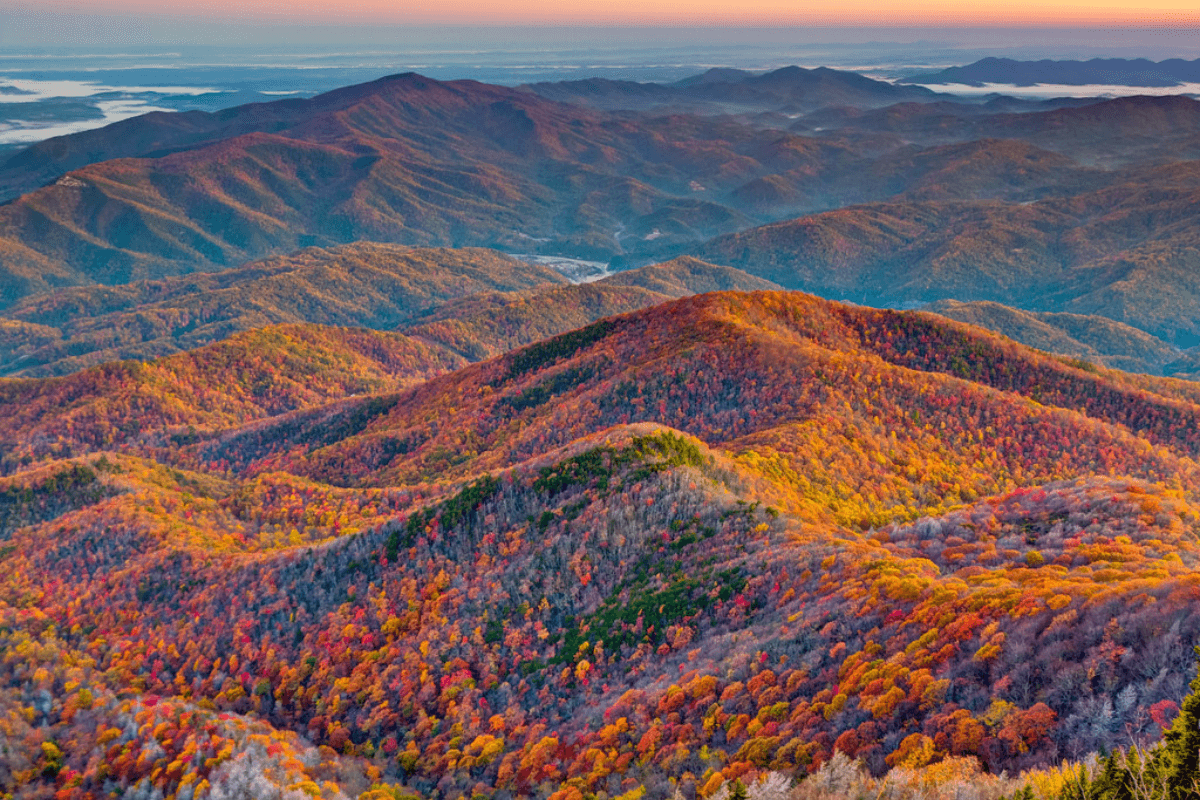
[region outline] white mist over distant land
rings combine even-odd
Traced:
[[[0,95],[5,103],[36,102],[52,98],[83,98],[112,93],[133,94],[196,95],[222,91],[218,88],[181,86],[111,86],[93,82],[72,80],[40,80],[5,77],[0,77]],[[4,69],[0,63],[0,72]]]
[[[4,64],[0,61],[0,103],[10,105],[0,123],[0,145],[28,144],[98,127],[154,111],[171,111],[171,108],[155,105],[156,99],[164,97],[193,97],[223,91],[217,88],[192,86],[139,86],[113,85],[81,80],[43,80],[3,75]],[[59,100],[75,100],[84,102],[95,110],[94,116],[82,119],[55,119],[42,108],[34,109],[34,104]],[[31,112],[23,116],[22,109]]]
[[[1094,98],[1140,96],[1200,95],[1200,83],[1183,83],[1167,87],[1155,87],[1097,84],[1046,84],[1020,85],[993,83],[977,85],[955,84],[921,84],[934,91],[948,93],[965,97],[977,97],[998,94],[1027,99],[1044,99],[1065,97],[1078,98]]]
[[[99,100],[95,104],[101,115],[99,119],[92,119],[69,122],[36,123],[22,120],[0,121],[0,145],[21,144],[31,144],[51,138],[80,132],[156,111],[170,111],[170,109],[153,106],[141,101],[119,100]]]

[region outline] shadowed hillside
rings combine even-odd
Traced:
[[[736,267],[789,287],[874,305],[918,305],[943,299],[964,301],[989,300],[1033,311],[1099,315],[1133,326],[1183,348],[1200,341],[1200,286],[1197,282],[1197,229],[1194,218],[1200,191],[1196,165],[1190,162],[1128,175],[1130,182],[1072,197],[1019,204],[996,202],[918,202],[854,206],[721,237],[694,251],[699,258]]]
[[[954,319],[998,332],[1028,346],[1053,353],[1074,357],[1115,369],[1153,374],[1174,374],[1180,371],[1173,366],[1181,357],[1181,351],[1157,338],[1137,329],[1100,316],[1062,313],[1040,313],[1028,312],[986,301],[965,303],[949,300],[931,304],[923,309]]]

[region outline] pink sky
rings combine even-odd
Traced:
[[[35,5],[42,10],[73,13],[162,16],[167,6],[171,15],[204,17],[217,19],[244,18],[342,24],[426,22],[476,24],[661,24],[682,25],[719,23],[853,25],[1002,25],[1191,28],[1200,26],[1196,0],[1006,0],[993,3],[971,3],[960,0],[777,0],[594,0],[564,3],[560,0],[469,0],[465,2],[429,2],[407,3],[395,0],[175,0],[166,5],[160,0],[43,0]]]

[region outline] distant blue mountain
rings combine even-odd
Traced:
[[[932,85],[955,83],[978,86],[991,83],[1027,86],[1038,84],[1081,85],[1096,84],[1147,87],[1171,87],[1190,82],[1200,82],[1200,59],[1190,61],[1179,59],[1172,59],[1156,62],[1145,59],[1093,59],[1086,61],[1058,60],[1022,61],[995,57],[983,59],[967,66],[949,68],[933,73],[912,76],[901,81],[905,83]]]
[[[821,67],[813,69],[789,66],[764,73],[728,68],[715,68],[670,84],[640,83],[599,78],[571,81],[528,84],[520,87],[551,100],[612,110],[649,110],[667,108],[692,112],[768,111],[787,112],[806,112],[830,106],[849,106],[857,108],[876,108],[900,102],[929,102],[939,99],[937,94],[923,87],[903,86],[872,79],[857,73]]]

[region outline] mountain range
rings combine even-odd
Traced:
[[[594,78],[584,80],[535,83],[520,87],[550,100],[609,110],[633,110],[663,112],[680,111],[707,113],[762,113],[795,114],[829,106],[878,107],[907,101],[928,103],[939,96],[925,87],[894,84],[869,78],[856,73],[825,68],[808,69],[790,66],[762,73],[728,68],[714,68],[671,84],[643,83]]]
[[[669,86],[593,80],[512,88],[403,75],[318,96],[202,114],[155,115],[33,146],[0,167],[0,403],[0,798],[484,800],[761,800],[869,797],[1115,798],[1130,741],[1157,760],[1193,726],[1200,518],[1200,306],[1195,102],[1185,98],[965,102],[832,70],[788,68],[760,75],[721,68]],[[538,255],[598,259],[593,281],[539,262]]]
[[[583,257],[662,248],[746,226],[752,219],[729,205],[726,195],[758,177],[785,173],[798,196],[855,157],[841,148],[746,125],[691,117],[627,120],[543,100],[529,93],[468,82],[444,83],[407,74],[274,110],[291,124],[244,107],[220,114],[266,120],[261,129],[157,158],[118,158],[78,168],[0,208],[0,293],[7,302],[57,286],[120,282],[234,266],[251,258],[312,246],[371,239],[421,245],[498,245],[521,252],[556,251]],[[812,196],[784,199],[788,208],[821,205],[829,201]]]
[[[232,108],[215,114],[160,115],[42,143],[13,157],[0,168],[0,181],[12,194],[48,180],[50,184],[0,205],[0,295],[5,303],[62,286],[121,283],[219,269],[307,245],[329,246],[364,239],[419,245],[485,245],[518,252],[547,252],[643,263],[682,252],[708,238],[800,212],[907,196],[1034,199],[1113,184],[1127,176],[1077,164],[1157,156],[1165,146],[1190,148],[1198,134],[1194,101],[1129,99],[1098,105],[1024,113],[966,114],[964,127],[930,147],[906,145],[898,133],[856,128],[863,118],[851,115],[838,135],[802,136],[741,117],[601,111],[547,100],[529,92],[403,75],[313,98]],[[690,86],[758,86],[793,92],[834,79],[887,93],[890,83],[783,70],[763,76],[699,80]],[[837,92],[821,91],[819,103],[837,102]],[[1030,143],[978,137],[982,131]]]
[[[594,283],[570,286],[559,272],[488,250],[419,248],[364,242],[330,248],[308,248],[289,255],[253,262],[230,270],[99,288],[76,288],[38,296],[12,306],[0,320],[0,373],[29,376],[69,373],[104,361],[151,358],[212,343],[240,332],[278,325],[311,323],[404,331],[419,325],[422,337],[476,360],[612,315],[702,291],[778,288],[773,284],[733,269],[718,267],[688,258],[616,274]]]
[[[990,139],[918,150],[897,140],[867,143],[806,137],[737,118],[607,112],[552,102],[527,91],[404,75],[302,101],[240,107],[212,114],[150,116],[134,136],[127,123],[39,144],[5,162],[0,181],[14,192],[49,179],[50,184],[0,205],[0,295],[5,303],[62,286],[121,283],[233,267],[245,261],[310,245],[328,246],[364,239],[419,245],[486,245],[517,252],[546,252],[644,263],[681,252],[708,238],[800,212],[914,194],[1025,199],[1072,193],[1114,178],[1034,147]],[[1110,121],[1128,116],[1128,101],[1067,121],[1051,115],[1086,112],[1092,107],[1017,115],[1039,130],[1069,127],[1085,152],[1089,141],[1104,140],[1106,149],[1133,148],[1156,134],[1133,122],[1115,130]],[[1187,133],[1187,105],[1156,125]]]
[[[1160,725],[1144,712],[1180,697],[1195,618],[1190,611],[1196,513],[1189,491],[1169,491],[1160,480],[1195,480],[1200,393],[1192,384],[1073,365],[933,314],[852,308],[794,292],[710,293],[607,319],[408,387],[371,395],[366,369],[394,382],[421,378],[428,362],[395,334],[272,328],[138,367],[94,368],[69,377],[9,382],[3,408],[5,450],[4,695],[14,736],[3,763],[21,791],[68,782],[82,792],[139,785],[167,793],[198,783],[228,793],[256,774],[265,786],[314,781],[316,794],[383,792],[615,790],[629,781],[657,792],[669,775],[700,792],[767,770],[814,771],[838,749],[881,771],[905,758],[980,758],[996,771],[1041,763],[1069,745],[1104,748],[1128,725],[1150,734]],[[1090,728],[1094,704],[1120,696],[1111,728]],[[1138,647],[1141,659],[1113,658],[1113,649]]]
[[[257,261],[229,270],[106,287],[70,289],[29,299],[9,309],[3,322],[6,335],[0,353],[4,373],[62,372],[105,361],[163,355],[217,341],[234,333],[277,324],[313,322],[387,330],[442,302],[486,291],[513,291],[566,282],[556,271],[512,259],[494,251],[424,249],[364,242],[332,248],[309,248],[290,255]]]

